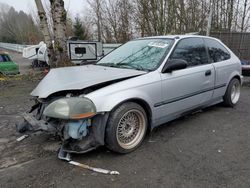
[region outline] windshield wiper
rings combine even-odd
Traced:
[[[101,63],[99,64],[95,64],[98,65],[103,66],[114,67],[118,67],[116,65],[118,64],[114,63]]]
[[[128,63],[122,62],[118,63],[105,63],[95,64],[97,65],[111,67],[117,67],[115,68],[122,67],[129,67],[137,70],[146,71],[151,71],[150,69],[146,69],[141,66],[142,65]]]
[[[138,64],[134,64],[122,62],[118,63],[115,65],[122,66],[127,66],[137,70],[147,71],[151,71],[148,69],[146,69],[142,67],[142,66]]]

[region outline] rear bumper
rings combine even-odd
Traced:
[[[242,69],[242,75],[246,76],[250,76],[250,65],[246,65],[244,66],[243,64]]]

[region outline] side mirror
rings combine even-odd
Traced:
[[[171,59],[173,60],[168,60],[164,66],[162,70],[162,73],[169,73],[175,70],[185,69],[187,66],[187,61],[180,59]]]

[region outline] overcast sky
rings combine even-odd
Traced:
[[[13,7],[17,10],[19,11],[22,10],[27,13],[30,13],[32,9],[33,11],[35,8],[35,1],[33,0],[0,0],[1,3],[4,3],[9,5]],[[65,7],[67,11],[68,9],[73,16],[74,16],[77,14],[78,14],[82,15],[84,12],[84,8],[86,5],[86,0],[64,0],[65,4]],[[47,2],[50,0],[42,0]]]

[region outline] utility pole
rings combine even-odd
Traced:
[[[214,5],[213,0],[210,0],[210,8],[208,20],[206,34],[206,36],[209,36],[210,34],[212,20],[213,10],[213,3]]]
[[[101,40],[101,22],[100,24],[101,18],[101,6],[100,8],[101,4],[100,6],[100,0],[98,0],[96,1],[97,5],[97,11],[96,9],[97,20],[97,25],[98,39],[99,43]]]
[[[241,28],[240,27],[241,31],[241,35],[239,49],[239,58],[241,58],[241,52],[243,40],[244,36],[243,38],[244,34],[243,35],[244,30],[244,26],[246,15],[247,5],[247,1],[249,0],[245,0],[244,3],[243,15],[242,19]]]

